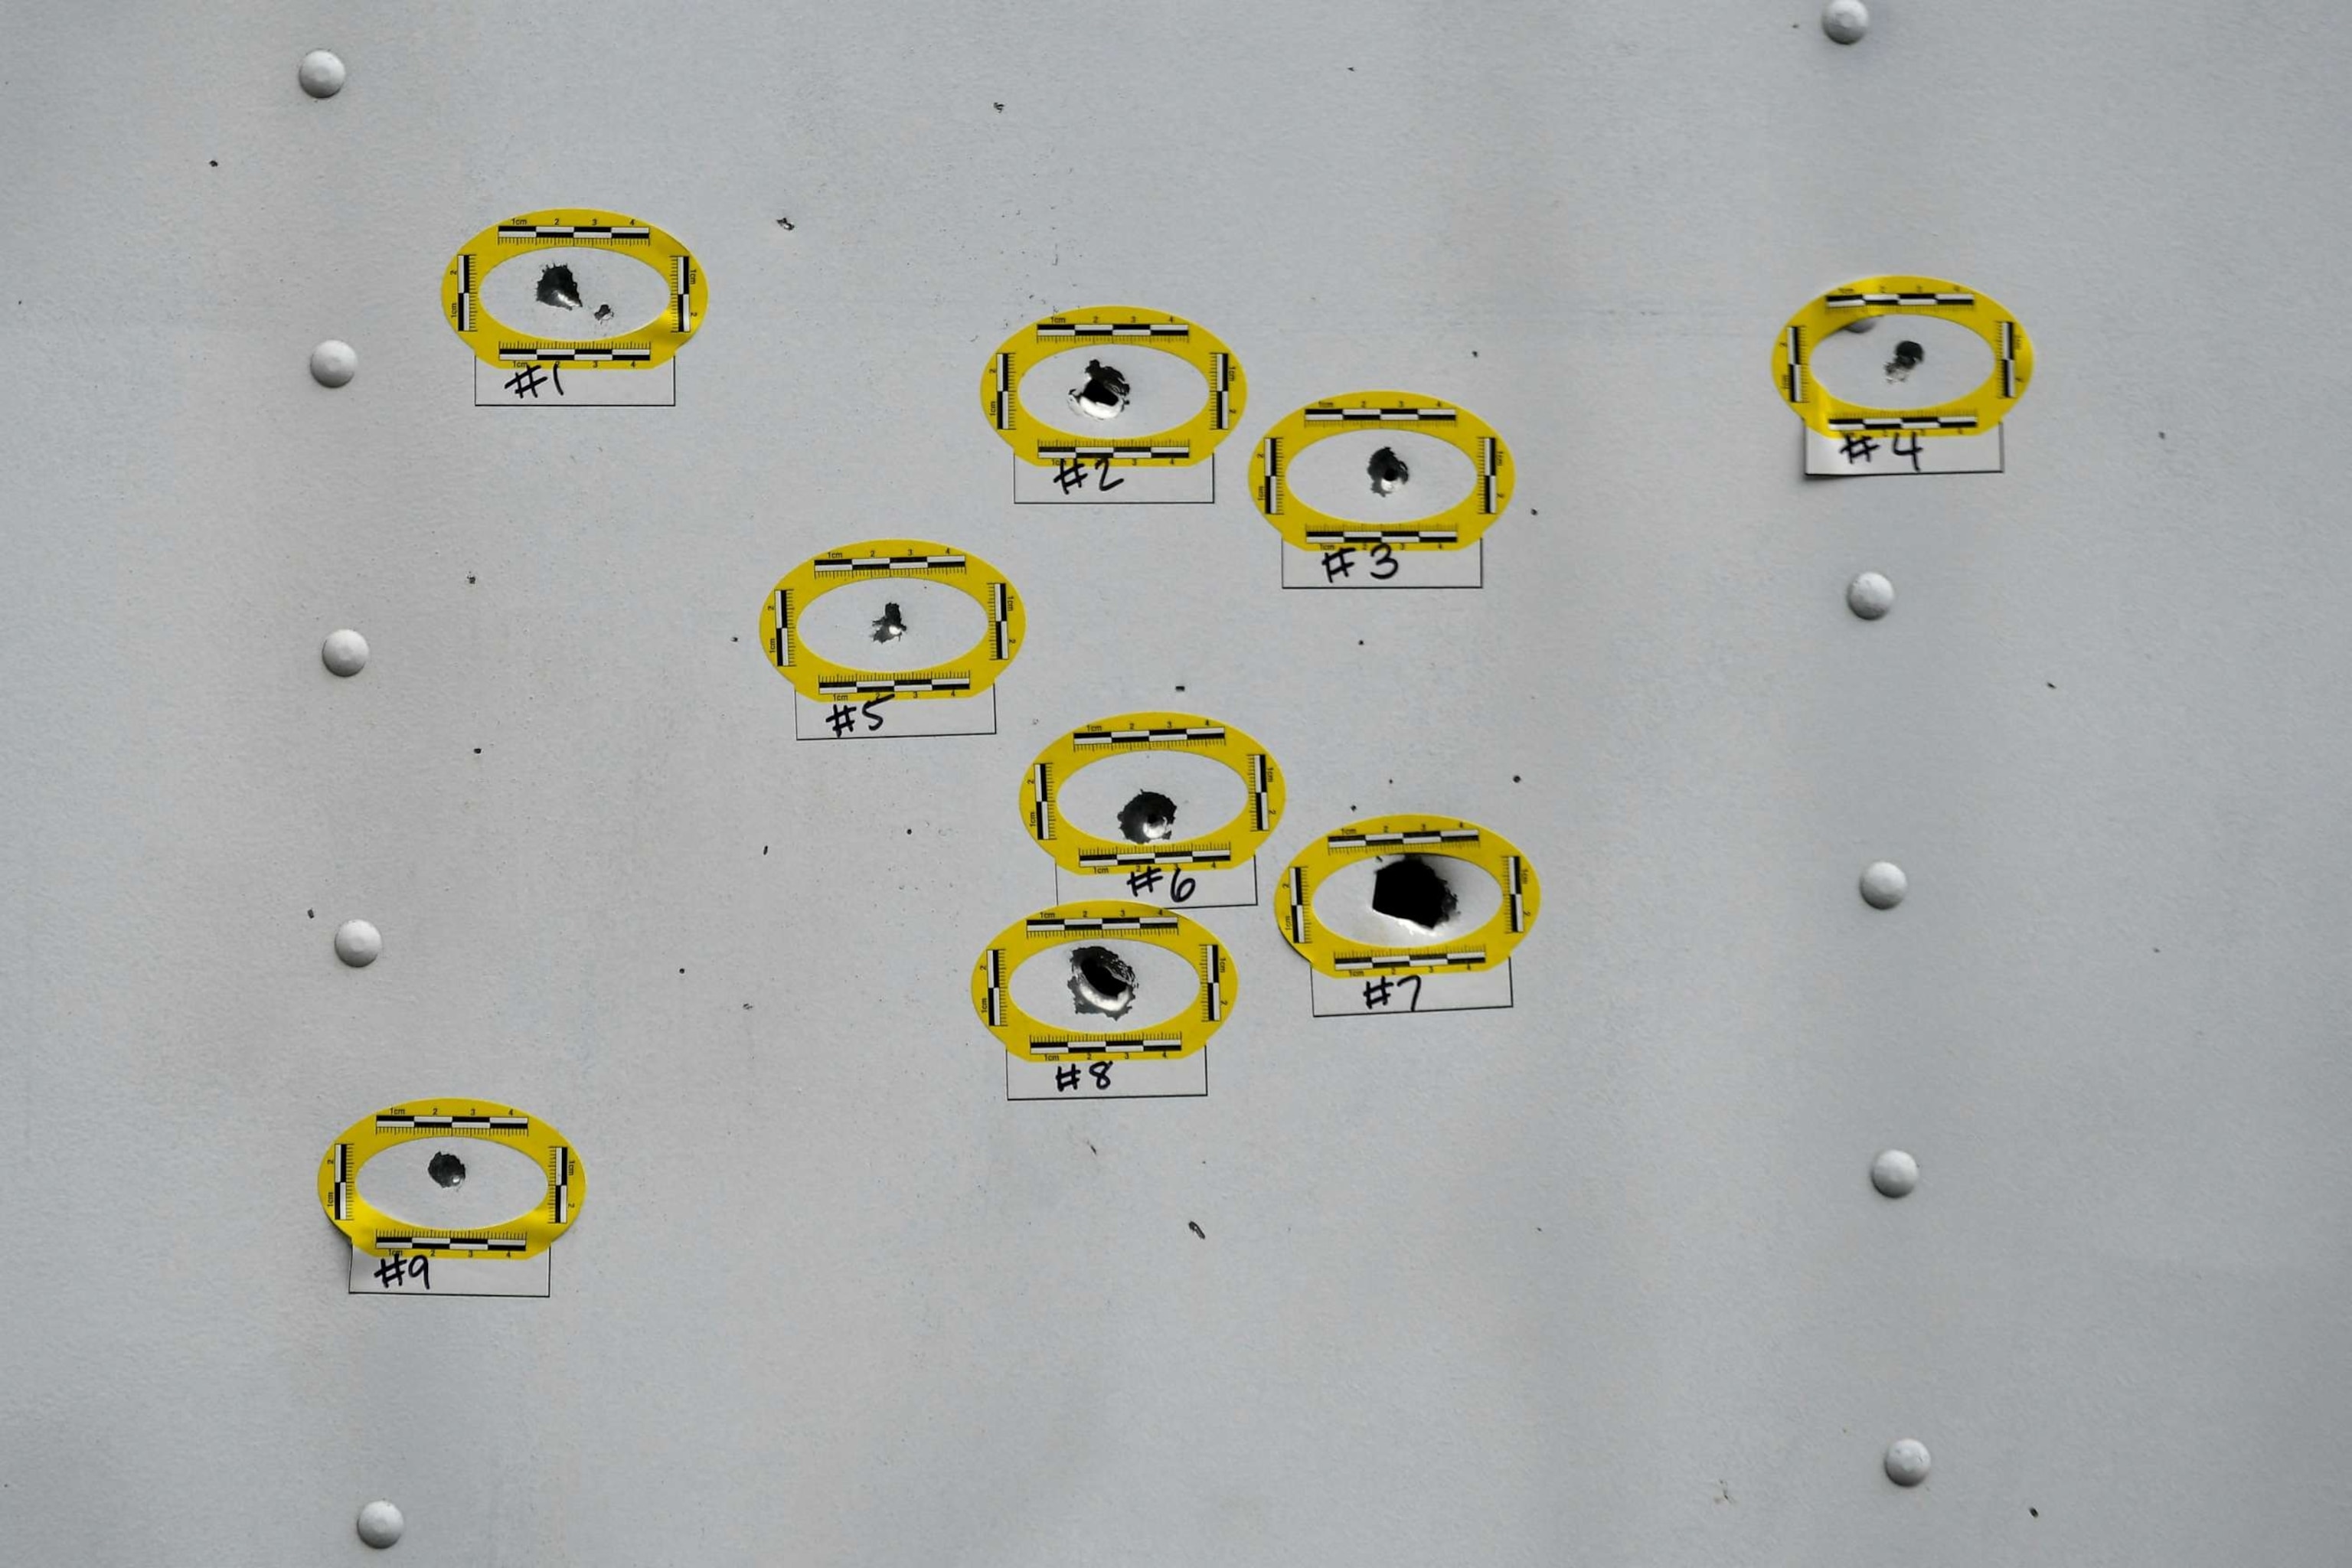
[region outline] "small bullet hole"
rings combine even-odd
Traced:
[[[1893,358],[1885,365],[1885,373],[1889,382],[1899,382],[1906,379],[1912,371],[1924,362],[1924,348],[1915,341],[1906,340],[1895,344]]]
[[[795,226],[787,216],[781,216],[775,220],[777,225],[789,231],[793,230]]]
[[[1410,476],[1408,466],[1389,447],[1382,447],[1373,453],[1368,464],[1367,471],[1372,492],[1382,497],[1393,494],[1409,481]]]
[[[467,1173],[462,1160],[451,1152],[445,1151],[435,1153],[428,1163],[428,1176],[443,1188],[454,1188],[463,1184]]]
[[[311,909],[305,911],[308,918],[315,919],[315,909]]]
[[[995,110],[1000,113],[1003,111],[1005,105],[1002,102],[994,102],[992,106]]]
[[[611,321],[614,315],[611,306],[607,304],[600,304],[593,315],[593,320],[601,323]]]
[[[682,967],[677,972],[682,975],[688,972]]]
[[[218,160],[209,160],[210,166],[215,167],[218,167]]]
[[[1072,973],[1067,985],[1078,1015],[1098,1015],[1117,1020],[1133,1006],[1136,997],[1136,977],[1134,970],[1108,947],[1083,946],[1073,949],[1070,959]]]
[[[478,578],[473,574],[467,574],[467,581],[469,585],[476,584]]]
[[[1130,843],[1162,842],[1172,837],[1177,807],[1170,798],[1160,793],[1146,790],[1138,793],[1118,813],[1118,824],[1122,834]]]
[[[730,642],[740,642],[740,637],[730,637]]]
[[[582,303],[577,284],[569,265],[558,263],[543,267],[537,287],[537,300],[542,304],[567,310],[580,309]]]
[[[2046,688],[2053,690],[2057,689],[2053,682],[2045,682]]]
[[[2032,1508],[2029,1507],[2029,1513],[2031,1517],[2038,1519],[2039,1515],[2038,1508]]]
[[[902,637],[908,629],[898,603],[887,601],[883,607],[883,613],[872,622],[871,638],[877,643],[887,643]]]
[[[1458,899],[1443,876],[1423,857],[1406,856],[1381,866],[1375,872],[1371,905],[1374,911],[1425,930],[1436,930],[1453,917],[1458,907]]]
[[[769,854],[771,847],[763,845],[762,849],[762,855],[765,856]]]
[[[1522,782],[1521,775],[1512,775],[1512,782],[1517,783]]]
[[[1179,692],[1183,692],[1188,689],[1185,685],[1180,684],[1175,687],[1175,690]]]
[[[1097,419],[1108,420],[1114,417],[1128,405],[1130,389],[1128,379],[1118,370],[1090,359],[1087,364],[1088,378],[1084,386],[1071,390],[1067,396],[1074,410]]]
[[[1196,1221],[1188,1221],[1188,1226],[1197,1237],[1205,1239],[1205,1232]]]
[[[473,753],[478,755],[481,753],[483,748],[476,747],[473,750]]]

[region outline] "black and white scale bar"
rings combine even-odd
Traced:
[[[966,566],[968,558],[960,554],[941,554],[821,559],[814,563],[814,569],[818,574],[873,572],[959,570]]]
[[[377,1131],[397,1131],[406,1129],[467,1129],[519,1131],[527,1131],[530,1121],[525,1116],[388,1114],[378,1116],[373,1123]]]
[[[1829,307],[1958,305],[1973,306],[1977,298],[1969,292],[1833,292],[1823,296],[1823,303]]]
[[[1371,543],[1411,542],[1450,543],[1459,539],[1458,531],[1450,529],[1385,528],[1381,529],[1307,530],[1304,537],[1312,544]],[[1490,481],[1487,495],[1493,494]]]
[[[352,1146],[348,1143],[337,1143],[335,1152],[334,1179],[332,1192],[335,1219],[347,1222],[351,1217],[351,1163]]]
[[[499,358],[503,363],[650,363],[652,357],[651,347],[636,346],[589,349],[516,348],[501,346]]]
[[[1790,402],[1798,403],[1804,401],[1806,374],[1803,354],[1803,328],[1793,324],[1786,330],[1786,344],[1789,361],[1789,368],[1785,392]]]
[[[1307,942],[1308,913],[1304,867],[1293,867],[1289,872],[1291,909],[1291,941],[1301,947]]]
[[[1149,459],[1159,458],[1180,458],[1190,456],[1189,444],[1147,445],[1107,445],[1048,444],[1041,442],[1037,447],[1040,456],[1085,458],[1100,458]]]
[[[1482,437],[1480,464],[1482,483],[1481,512],[1485,515],[1494,515],[1497,509],[1499,477],[1499,442],[1495,437]]]
[[[1476,965],[1485,963],[1486,953],[1482,949],[1388,955],[1343,956],[1337,959],[1335,967],[1342,971],[1353,971],[1450,967],[1457,965]]]
[[[1175,916],[1121,916],[1118,917],[1043,917],[1027,920],[1024,929],[1030,935],[1062,931],[1175,931],[1180,923]]]
[[[1156,323],[1039,323],[1034,335],[1039,338],[1108,339],[1120,338],[1188,338],[1192,330],[1190,323],[1165,322]]]
[[[1009,585],[1001,581],[991,585],[992,648],[994,658],[1001,662],[1009,660],[1011,657],[1009,643]]]
[[[986,995],[987,1021],[992,1027],[1002,1027],[1004,1022],[1004,994],[1003,984],[1004,952],[1001,948],[991,948],[987,954],[987,974]]]
[[[1458,410],[1451,407],[1386,407],[1328,409],[1308,408],[1303,417],[1308,423],[1391,423],[1453,422],[1458,418]]]
[[[1186,741],[1223,741],[1228,731],[1222,726],[1167,727],[1124,730],[1114,731],[1090,730],[1076,731],[1071,737],[1074,745],[1081,747],[1122,744],[1177,742]]]
[[[501,239],[520,239],[539,237],[565,237],[629,239],[650,239],[650,228],[645,226],[570,225],[499,225],[497,236]]]
[[[1827,422],[1833,430],[1887,431],[1934,429],[1974,429],[1979,422],[1974,414],[1939,416],[1911,416],[1831,417]]]
[[[1081,1055],[1169,1054],[1181,1051],[1183,1043],[1180,1037],[1124,1040],[1058,1040],[1032,1038],[1028,1048],[1036,1055]]]
[[[1221,949],[1216,943],[1203,945],[1204,1009],[1205,1021],[1213,1024],[1220,1021],[1223,1005],[1222,979],[1223,964]]]
[[[554,1222],[560,1225],[568,1223],[571,1216],[570,1181],[572,1167],[572,1152],[568,1145],[557,1144],[551,1152],[551,1206]]]
[[[681,334],[689,332],[693,327],[690,307],[690,289],[693,275],[694,263],[690,257],[682,254],[673,258],[673,285],[675,330]]]
[[[1282,509],[1282,456],[1280,439],[1270,436],[1264,442],[1265,476],[1261,503],[1263,509],[1268,516],[1280,515]]]
[[[879,678],[853,680],[819,680],[817,689],[821,694],[833,696],[868,692],[967,691],[971,686],[971,678],[966,674],[935,677]]]
[[[1364,834],[1334,834],[1327,838],[1327,846],[1335,850],[1380,846],[1454,843],[1476,843],[1480,837],[1480,831],[1472,827],[1453,829],[1398,831]]]
[[[1082,853],[1077,858],[1081,868],[1114,868],[1186,864],[1207,865],[1230,865],[1233,857],[1230,848],[1203,848],[1171,853],[1146,850]]]
[[[2000,354],[2003,395],[2011,398],[2017,395],[2016,323],[2005,320],[2000,326]]]
[[[1036,800],[1032,820],[1033,836],[1041,843],[1053,837],[1054,820],[1052,795],[1051,765],[1041,762],[1034,765],[1033,780]]]
[[[373,1239],[377,1247],[393,1251],[442,1251],[491,1254],[525,1252],[529,1242],[520,1238],[407,1236],[379,1235]]]
[[[474,331],[477,306],[475,268],[475,258],[470,252],[459,254],[457,263],[459,271],[458,312],[457,329],[463,333]]]
[[[995,373],[996,383],[994,404],[995,421],[999,430],[1012,430],[1014,425],[1013,374],[1014,357],[1007,351],[997,355]]]
[[[1520,857],[1512,856],[1506,858],[1506,883],[1508,896],[1510,930],[1515,933],[1523,933],[1526,928],[1523,863]]]
[[[1223,431],[1230,427],[1232,415],[1231,405],[1231,376],[1230,355],[1223,351],[1213,354],[1211,381],[1214,404],[1213,427]]]
[[[1248,755],[1252,794],[1253,826],[1256,831],[1266,831],[1270,826],[1270,760],[1265,753],[1255,752]]]
[[[776,636],[773,649],[774,661],[779,669],[788,668],[793,660],[794,646],[791,594],[786,588],[776,591]]]

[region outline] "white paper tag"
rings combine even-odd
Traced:
[[[1215,454],[1204,461],[1182,466],[1119,465],[1095,458],[1081,458],[1042,467],[1012,458],[1014,472],[1013,494],[1016,504],[1212,504],[1215,499]]]
[[[562,407],[572,406],[674,406],[677,401],[676,362],[642,370],[565,370],[560,365],[520,365],[495,368],[478,357],[473,361],[475,406]]]
[[[976,698],[897,699],[887,695],[818,702],[794,693],[796,740],[866,740],[901,737],[992,735],[997,730],[995,690],[992,688]]]
[[[347,1294],[422,1297],[511,1297],[549,1298],[551,1294],[551,1247],[530,1258],[515,1259],[415,1256],[379,1258],[352,1247]]]
[[[1055,903],[1113,898],[1178,910],[1253,907],[1258,902],[1257,864],[1255,856],[1244,866],[1219,868],[1192,868],[1176,873],[1158,868],[1094,875],[1070,873],[1055,865]]]
[[[1809,477],[1904,477],[1952,474],[1997,473],[2003,471],[2005,426],[1978,436],[1923,437],[1893,432],[1869,432],[1830,437],[1804,427],[1804,473]]]
[[[1426,1013],[1509,1008],[1514,1005],[1510,959],[1496,968],[1474,972],[1368,974],[1339,979],[1309,970],[1311,1013],[1316,1017],[1386,1016]]]
[[[1074,1056],[1067,1061],[1031,1061],[1005,1052],[1007,1100],[1203,1097],[1208,1093],[1206,1048],[1172,1061]]]
[[[1463,550],[1397,550],[1386,545],[1347,545],[1316,552],[1285,544],[1281,545],[1281,584],[1285,589],[1483,588],[1483,540]]]

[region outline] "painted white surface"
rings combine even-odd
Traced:
[[[2343,1125],[2351,1106],[2344,417],[2352,342],[2331,311],[2352,221],[2341,172],[2352,16],[2329,1],[1883,4],[1861,45],[1829,43],[1814,5],[1060,6],[383,6],[256,3],[224,8],[15,6],[0,123],[16,180],[0,248],[17,373],[0,384],[10,475],[0,629],[0,1554],[42,1563],[360,1562],[356,1510],[397,1499],[401,1563],[2333,1563],[2351,1525],[2336,1438],[2352,1391]],[[1227,717],[1275,748],[1291,789],[1271,867],[1325,826],[1397,808],[1490,822],[1533,856],[1547,893],[1507,1011],[1320,1023],[1266,909],[1209,912],[1243,983],[1207,1099],[1008,1105],[1004,1061],[968,1005],[972,958],[1045,883],[1009,805],[1034,751],[1078,721],[1158,704]],[[1458,396],[1512,442],[1518,486],[1475,593],[1285,595],[1240,478],[1249,441],[1290,407],[1351,385]],[[1251,398],[1214,507],[1015,509],[976,394],[985,354],[1041,312],[1090,302],[1154,305],[1209,324],[1244,359]],[[353,1299],[313,1177],[335,1131],[401,1097],[458,1092],[523,1105],[575,1140],[595,1185],[545,1301]],[[1031,629],[991,737],[811,746],[756,645],[761,595],[815,550],[899,531],[981,552],[1028,595]],[[1902,268],[1963,280],[2018,310],[2040,353],[2000,476],[1808,485],[1768,370],[1773,331],[1822,287]],[[489,413],[435,296],[453,248],[498,217],[565,203],[641,214],[694,247],[712,291],[671,408]],[[1883,857],[1912,873],[1911,900],[1883,914],[1854,896],[1857,868]],[[392,935],[373,968],[338,963],[328,933],[358,910]],[[1866,625],[1841,599],[1865,567],[1902,584],[1902,613]],[[1864,1178],[1891,1143],[1935,1173],[1899,1204]],[[340,681],[317,655],[331,626],[367,628],[368,673]],[[328,392],[305,365],[322,338],[351,342],[367,372]],[[293,68],[324,46],[351,68],[338,97],[306,97]],[[1898,1490],[1881,1463],[1898,1437],[1933,1448],[1934,1478]]]

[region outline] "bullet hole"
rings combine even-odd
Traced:
[[[1423,857],[1406,856],[1381,865],[1375,872],[1371,905],[1374,911],[1424,930],[1435,931],[1454,915],[1459,900],[1451,887]]]
[[[1895,344],[1893,358],[1885,365],[1885,373],[1889,382],[1899,382],[1906,380],[1911,372],[1924,362],[1924,349],[1916,341],[1904,340]]]
[[[902,637],[908,629],[898,603],[887,601],[883,607],[883,613],[872,622],[871,638],[877,643],[887,643]]]
[[[211,167],[218,167],[218,160],[215,159],[208,162]]]
[[[1410,476],[1407,465],[1389,447],[1382,447],[1373,453],[1369,462],[1367,470],[1372,493],[1381,496],[1392,495],[1408,482]]]
[[[762,855],[765,856],[770,853],[770,847],[763,844],[762,850]]]
[[[601,323],[613,320],[614,312],[608,302],[599,306],[593,314],[593,320]]]
[[[2045,685],[2048,689],[2057,689],[2053,682],[2045,682]]]
[[[1188,689],[1184,684],[1177,684],[1174,689],[1178,693],[1185,692]]]
[[[478,755],[481,754],[482,748],[478,747],[473,749],[473,753]]]
[[[775,221],[778,226],[789,231],[793,230],[795,226],[787,216],[780,216]]]
[[[315,908],[306,910],[307,918],[315,919]]]
[[[1097,419],[1107,420],[1114,417],[1128,405],[1130,391],[1129,384],[1122,373],[1096,360],[1087,362],[1087,381],[1083,387],[1072,389],[1068,395],[1069,405],[1075,411]]]
[[[477,577],[473,574],[468,574],[467,581],[469,585],[475,584],[477,581]]]
[[[445,1151],[435,1153],[428,1163],[427,1173],[432,1180],[443,1188],[457,1188],[466,1180],[467,1171],[462,1160],[453,1153]]]
[[[1005,105],[1002,102],[994,102],[992,106],[995,111],[1001,113],[1003,111]]]
[[[569,265],[559,263],[544,266],[537,286],[536,296],[540,303],[566,310],[578,310],[582,303],[576,281]]]
[[[1205,1232],[1197,1222],[1188,1220],[1188,1226],[1198,1238],[1205,1239]]]
[[[1097,1015],[1116,1020],[1132,1008],[1136,999],[1136,976],[1133,969],[1108,947],[1082,946],[1073,950],[1070,959],[1072,973],[1067,985],[1078,1015]]]
[[[1511,779],[1515,784],[1522,782],[1521,775],[1514,774]]]
[[[2039,1515],[2038,1508],[2034,1508],[2029,1507],[2029,1513],[2031,1517],[2038,1519]]]
[[[1176,805],[1168,796],[1146,789],[1137,794],[1118,813],[1118,824],[1122,834],[1130,843],[1162,842],[1172,837]]]

